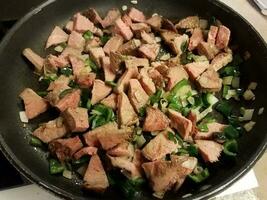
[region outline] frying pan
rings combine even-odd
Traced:
[[[1,82],[0,87],[0,139],[1,149],[10,162],[24,175],[33,182],[45,189],[67,199],[121,199],[120,194],[110,191],[106,192],[103,196],[99,197],[88,194],[81,190],[79,184],[75,181],[71,181],[64,178],[49,175],[48,164],[45,153],[40,150],[35,149],[28,144],[27,137],[30,133],[40,122],[53,118],[54,112],[49,112],[34,120],[25,128],[20,121],[18,112],[22,109],[18,95],[25,87],[38,88],[37,77],[33,73],[29,64],[21,55],[22,50],[27,47],[30,47],[42,55],[45,55],[44,46],[46,40],[49,34],[55,25],[62,25],[76,12],[90,7],[94,7],[103,15],[109,9],[113,7],[119,8],[123,5],[131,6],[130,2],[123,0],[108,0],[94,1],[77,0],[73,1],[69,0],[49,0],[30,12],[17,23],[6,36],[3,40],[0,46],[0,78]],[[240,49],[250,51],[251,55],[251,59],[244,63],[241,68],[242,76],[242,84],[247,85],[251,79],[258,82],[258,87],[256,91],[256,100],[252,103],[247,103],[247,106],[251,106],[256,109],[267,105],[265,93],[267,90],[267,47],[262,38],[248,22],[230,8],[220,2],[212,0],[202,0],[198,1],[194,0],[139,0],[137,7],[144,11],[148,15],[158,13],[171,19],[179,19],[191,15],[198,15],[205,18],[210,18],[212,15],[219,19],[232,30],[233,42],[240,45]],[[211,166],[211,176],[207,181],[199,185],[192,185],[185,183],[177,194],[170,194],[166,195],[166,199],[177,199],[189,193],[193,195],[183,198],[186,199],[206,199],[225,189],[232,184],[247,172],[256,162],[265,150],[267,138],[266,123],[267,116],[264,114],[255,118],[257,123],[252,132],[243,135],[238,142],[239,144],[239,153],[236,161],[226,162],[220,162],[216,163]],[[152,199],[151,191],[146,190],[140,199]]]

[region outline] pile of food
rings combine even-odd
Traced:
[[[218,20],[214,18],[206,20],[193,15],[175,22],[157,14],[147,17],[139,9],[131,8],[122,12],[118,9],[111,9],[103,19],[94,8],[90,8],[83,12],[76,13],[63,28],[56,26],[48,38],[45,47],[50,52],[44,59],[28,47],[22,53],[35,67],[35,73],[39,74],[40,90],[36,92],[27,87],[20,95],[25,105],[25,112],[20,112],[22,121],[27,122],[54,106],[59,112],[55,119],[41,124],[32,134],[30,141],[32,145],[46,148],[49,152],[50,174],[60,174],[69,179],[78,174],[83,180],[83,188],[96,192],[103,192],[109,187],[120,189],[128,197],[134,197],[139,194],[145,184],[150,185],[154,196],[162,198],[168,190],[177,191],[186,179],[196,183],[206,180],[210,174],[207,166],[219,161],[222,156],[236,157],[238,140],[244,130],[250,131],[255,124],[252,120],[254,109],[246,109],[242,107],[239,111],[233,111],[230,101],[238,101],[242,99],[252,101],[256,98],[253,92],[257,85],[254,81],[245,90],[240,87],[240,73],[239,68],[245,57],[233,53],[229,45],[231,31]],[[224,119],[219,121],[218,112]],[[247,51],[245,59],[250,59]]]

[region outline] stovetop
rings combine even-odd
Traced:
[[[25,178],[21,176],[17,170],[12,166],[4,156],[0,150],[0,190],[7,189],[7,188],[14,187],[27,184],[29,183]],[[16,21],[0,21],[0,41],[6,33],[12,26],[15,22]]]

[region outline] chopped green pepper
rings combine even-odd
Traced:
[[[216,105],[215,109],[226,117],[230,116],[232,112],[232,106],[227,103],[226,101],[222,101],[220,102]]]
[[[117,85],[115,82],[111,81],[105,81],[105,84],[113,88],[115,88]]]
[[[186,52],[187,48],[188,48],[188,44],[190,44],[186,41],[182,42],[182,43],[180,48],[182,52]]]
[[[194,181],[195,183],[199,183],[202,182],[208,178],[210,174],[209,173],[208,169],[206,167],[205,169],[200,172],[201,173],[196,174],[192,173],[193,174],[188,175],[190,179]]]
[[[223,151],[226,155],[234,157],[237,155],[238,147],[237,141],[233,139],[234,140],[229,140],[224,143],[223,147],[224,147]]]
[[[49,162],[49,164],[50,174],[54,175],[55,174],[59,174],[63,172],[65,168],[64,167],[58,160],[54,159],[50,159]]]
[[[48,95],[48,91],[38,91],[37,94],[42,97],[44,97]]]
[[[76,165],[75,166],[79,165],[79,166],[89,162],[89,156],[82,156],[80,159],[72,161],[72,165]]]
[[[174,134],[175,133],[169,132],[168,133],[168,139],[172,141],[176,144],[177,144],[177,140]]]
[[[92,32],[88,30],[89,31],[86,31],[83,35],[83,36],[85,40],[89,40],[93,38],[93,33]]]
[[[231,125],[227,126],[226,128],[224,128],[223,132],[227,138],[231,139],[235,139],[239,137],[239,132]]]
[[[146,114],[146,106],[144,106],[139,109],[139,113],[138,113],[140,117],[144,117]]]
[[[69,89],[67,89],[63,91],[59,94],[59,98],[61,99],[65,97],[65,96],[73,91],[73,89],[71,88]]]
[[[98,73],[99,72],[99,68],[94,61],[93,61],[89,58],[88,57],[85,61],[85,66],[89,66],[92,70],[93,72]]]
[[[73,72],[72,68],[68,67],[63,67],[65,68],[60,68],[58,74],[60,75],[64,75],[68,77],[71,75],[72,75]]]
[[[162,96],[163,92],[163,91],[164,90],[160,89],[156,91],[156,93],[151,96],[150,97],[150,104],[153,105],[154,105],[154,104],[159,102]]]
[[[30,145],[37,147],[42,147],[43,145],[42,141],[36,137],[32,135],[30,137],[30,142],[29,140]]]
[[[100,37],[101,42],[104,46],[106,43],[110,38],[110,36],[108,35],[104,35]]]

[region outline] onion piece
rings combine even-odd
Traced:
[[[252,119],[254,111],[254,109],[246,109],[242,107],[240,110],[241,110],[241,114],[244,116],[240,117],[239,116],[239,121],[250,121]]]
[[[251,91],[253,90],[248,89],[244,92],[243,96],[245,100],[255,100],[255,94]]]
[[[233,76],[225,76],[227,77],[223,77],[223,85],[231,85],[232,84]]]
[[[264,111],[264,107],[261,107],[258,112],[258,115],[262,115]]]
[[[25,111],[20,111],[19,114],[21,122],[28,123],[29,121]]]
[[[123,5],[122,8],[123,11],[126,11],[128,9],[127,5]]]
[[[232,87],[236,89],[240,87],[240,77],[233,77],[232,82]]]
[[[56,46],[54,49],[55,51],[60,53],[63,52],[64,48],[60,45]]]
[[[69,170],[65,169],[63,172],[63,177],[67,178],[68,179],[72,179],[72,172]]]
[[[257,82],[251,82],[248,87],[249,90],[255,90],[257,86]]]
[[[256,123],[257,122],[251,121],[250,121],[244,125],[244,129],[248,132],[250,132],[253,128]]]

